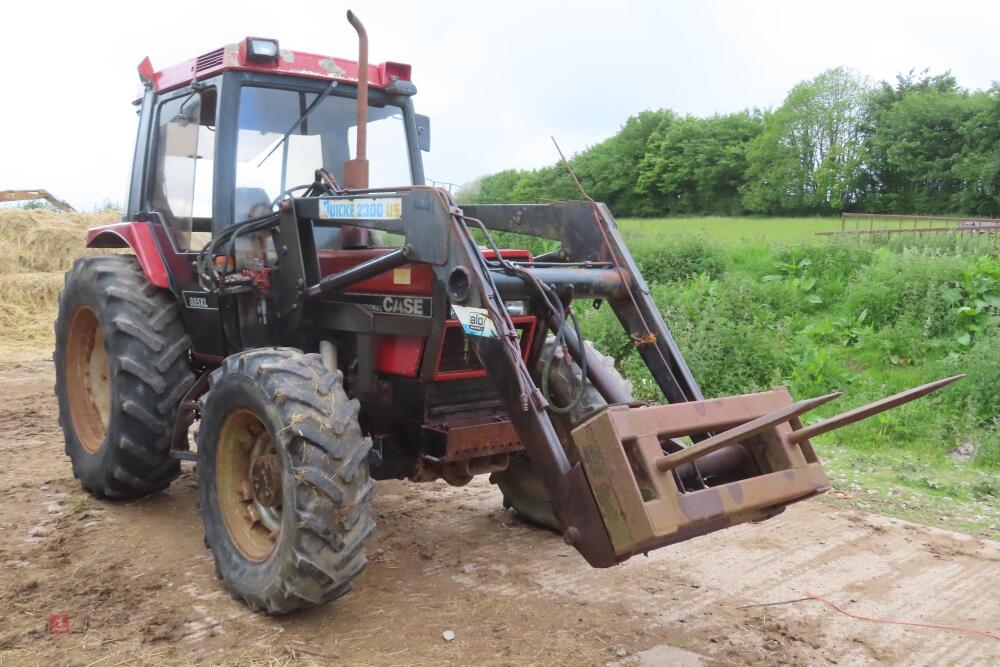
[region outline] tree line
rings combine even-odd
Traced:
[[[826,215],[849,211],[907,214],[959,214],[1000,217],[1000,83],[985,91],[961,89],[952,74],[911,73],[898,75],[895,82],[874,83],[850,69],[836,67],[795,85],[777,110],[755,109],[706,117],[678,114],[670,110],[644,111],[628,119],[617,134],[573,156],[569,162],[592,198],[605,202],[620,216],[704,215]],[[561,162],[541,169],[503,171],[476,179],[458,192],[458,200],[470,203],[526,202],[580,198],[579,192]]]

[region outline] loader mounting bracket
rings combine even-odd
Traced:
[[[786,505],[822,493],[830,487],[828,479],[809,442],[790,443],[786,436],[802,425],[794,414],[734,444],[745,449],[752,464],[740,472],[741,479],[715,485],[707,478],[703,488],[688,489],[672,469],[663,470],[664,444],[675,438],[735,428],[795,405],[784,386],[765,392],[708,400],[642,407],[613,407],[582,423],[573,432],[573,439],[619,562],[639,553],[747,521],[763,520],[779,512]]]

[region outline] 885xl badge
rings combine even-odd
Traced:
[[[213,294],[207,292],[193,291],[184,291],[183,294],[185,306],[190,309],[205,310],[218,310],[217,297]]]
[[[381,294],[344,293],[337,296],[335,301],[355,304],[367,311],[380,314],[410,316],[415,317],[431,317],[431,298],[422,296]]]

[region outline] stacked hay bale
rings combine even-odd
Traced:
[[[10,350],[51,348],[53,340],[53,327],[59,292],[63,284],[63,274],[77,257],[87,254],[84,245],[87,228],[117,222],[121,213],[113,210],[90,214],[57,212],[45,209],[0,208],[0,338],[3,348]]]

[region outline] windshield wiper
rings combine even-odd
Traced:
[[[319,105],[333,90],[337,85],[337,81],[331,81],[327,88],[313,101],[300,117],[288,130],[261,161],[258,165],[259,167],[280,147],[287,141],[289,137],[309,116]]]

